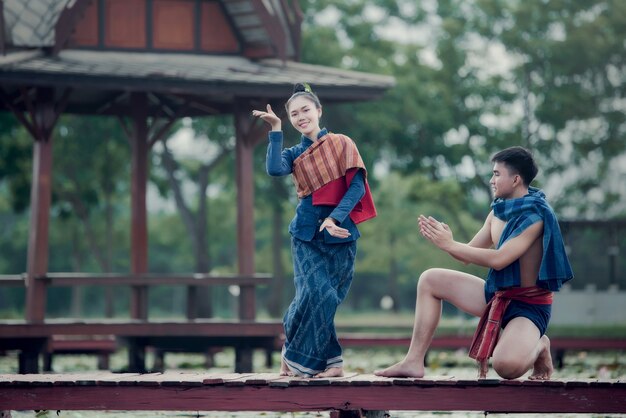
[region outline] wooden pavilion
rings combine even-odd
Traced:
[[[48,233],[51,192],[53,131],[60,114],[108,115],[119,118],[132,143],[131,252],[131,276],[148,274],[148,239],[146,197],[150,148],[182,117],[227,114],[234,115],[236,134],[237,235],[239,274],[251,276],[255,273],[254,257],[253,152],[255,145],[264,140],[266,129],[251,118],[251,109],[266,103],[282,104],[296,81],[305,80],[313,84],[322,100],[327,103],[377,99],[395,83],[390,77],[299,63],[302,12],[294,0],[0,0],[0,110],[12,112],[34,139],[31,215],[26,272],[26,322],[44,323],[46,287],[41,278],[48,274]],[[131,318],[141,320],[147,319],[147,294],[145,286],[135,285],[131,301]],[[242,289],[239,306],[241,319],[255,319],[255,295],[252,287]]]

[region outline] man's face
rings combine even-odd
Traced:
[[[518,174],[514,173],[502,162],[495,162],[493,169],[493,174],[490,180],[490,184],[493,192],[494,198],[501,198],[506,199],[512,197],[516,188],[521,182],[521,178]]]

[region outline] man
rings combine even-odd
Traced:
[[[545,333],[551,314],[552,293],[573,277],[556,217],[541,191],[529,186],[538,170],[531,153],[522,147],[511,147],[496,153],[493,158],[493,175],[490,181],[494,195],[492,209],[483,226],[467,245],[455,241],[449,226],[433,218],[420,215],[419,226],[421,234],[439,248],[460,261],[490,268],[487,280],[462,272],[444,269],[429,269],[420,276],[417,288],[416,312],[412,338],[408,353],[401,362],[374,373],[379,376],[398,377],[422,377],[424,373],[424,358],[440,318],[442,300],[448,301],[467,313],[482,317],[470,350],[470,357],[477,359],[480,365],[479,377],[486,377],[489,357],[493,356],[493,368],[504,379],[516,379],[532,368],[530,379],[549,380],[553,371],[549,340]]]

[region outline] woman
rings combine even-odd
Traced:
[[[332,133],[319,127],[322,107],[318,98],[307,84],[296,84],[293,94],[285,105],[289,119],[294,128],[302,134],[300,143],[290,148],[283,149],[283,137],[281,120],[268,104],[266,111],[254,110],[252,114],[270,124],[266,166],[269,175],[278,176],[293,174],[299,200],[295,216],[288,229],[292,237],[292,252],[294,269],[295,296],[283,318],[286,340],[282,351],[281,374],[309,377],[338,377],[343,375],[342,351],[335,332],[334,318],[338,305],[345,299],[352,280],[356,253],[356,241],[360,236],[356,224],[375,217],[376,213],[366,179],[366,169],[353,141],[346,136]]]

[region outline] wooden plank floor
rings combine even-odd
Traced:
[[[452,377],[432,377],[424,379],[403,379],[381,378],[373,375],[352,373],[342,378],[322,379],[306,379],[280,376],[276,373],[220,374],[167,372],[147,374],[117,374],[106,372],[73,374],[33,374],[29,375],[9,374],[0,375],[0,410],[141,410],[210,411],[301,411],[355,410],[476,411],[522,413],[626,413],[626,381],[610,380],[539,381],[486,379],[482,380],[456,379]]]

